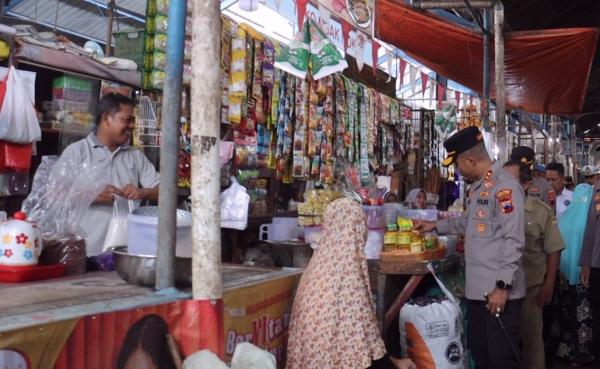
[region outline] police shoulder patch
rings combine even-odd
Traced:
[[[500,200],[501,200],[508,197],[509,198],[513,197],[512,196],[512,190],[510,189],[500,189],[496,194],[497,199]]]
[[[505,214],[512,212],[514,208],[512,201],[512,190],[510,189],[501,189],[496,193],[496,197],[500,205],[500,211]]]

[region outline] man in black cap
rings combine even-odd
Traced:
[[[520,369],[519,330],[521,305],[526,291],[525,276],[521,261],[525,245],[524,191],[518,182],[502,168],[501,163],[492,161],[485,147],[482,134],[475,126],[460,131],[444,142],[448,155],[443,164],[447,166],[455,164],[466,181],[472,183],[467,209],[462,218],[442,220],[437,222],[417,222],[417,226],[424,231],[431,231],[436,228],[440,234],[461,233],[465,235],[466,277],[466,297],[468,301],[469,328],[468,332],[469,346],[478,369]]]
[[[556,197],[554,191],[549,183],[546,179],[539,176],[534,176],[531,184],[529,188],[527,196],[541,201],[552,206],[552,203]],[[523,165],[527,166],[533,169],[535,162],[535,153],[532,148],[524,146],[518,146],[513,149],[510,156],[510,159],[518,161]]]

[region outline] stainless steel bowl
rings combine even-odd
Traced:
[[[156,256],[128,254],[126,245],[112,248],[116,270],[119,276],[127,283],[146,287],[154,287],[156,275]],[[175,263],[175,284],[179,287],[187,287],[191,286],[192,274],[192,267],[191,258],[185,258],[177,257]]]

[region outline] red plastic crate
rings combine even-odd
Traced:
[[[0,283],[18,283],[39,280],[57,278],[63,276],[65,273],[66,266],[63,264],[55,264],[51,265],[21,266],[6,266],[0,265]]]

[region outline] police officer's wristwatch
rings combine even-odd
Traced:
[[[497,281],[496,282],[496,287],[497,289],[506,290],[510,290],[512,289],[512,285],[505,282],[506,281],[499,280]]]

